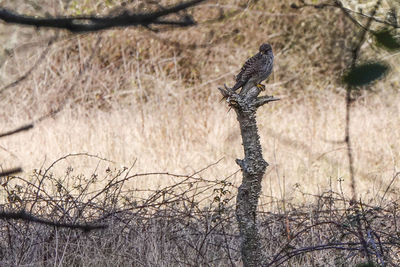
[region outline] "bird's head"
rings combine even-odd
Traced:
[[[263,54],[267,54],[272,51],[272,48],[270,44],[266,43],[265,43],[261,45],[259,49],[259,52]]]

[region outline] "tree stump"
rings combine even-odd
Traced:
[[[246,84],[238,95],[225,85],[224,88],[218,88],[223,96],[229,104],[229,106],[235,110],[240,127],[245,156],[244,159],[236,159],[236,163],[240,166],[243,175],[242,182],[239,188],[236,203],[236,213],[241,239],[241,253],[244,266],[257,267],[262,265],[261,248],[260,239],[258,234],[256,218],[258,202],[261,191],[261,182],[266,170],[268,163],[262,158],[262,150],[256,120],[256,112],[258,108],[265,104],[279,99],[272,96],[263,96],[259,97],[260,89],[256,86]]]

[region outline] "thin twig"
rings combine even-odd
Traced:
[[[380,206],[381,206],[383,201],[391,186],[399,175],[400,175],[400,172],[397,172],[393,177],[387,187],[382,197],[380,202]]]
[[[290,259],[296,256],[306,253],[323,250],[332,250],[330,249],[343,250],[358,251],[363,249],[353,246],[359,246],[360,244],[361,243],[352,242],[348,242],[350,243],[338,243],[319,245],[315,246],[305,247],[298,249],[293,250],[273,261],[265,265],[266,266],[279,266],[281,265]]]
[[[48,41],[46,49],[43,51],[37,60],[30,69],[21,76],[14,81],[5,86],[0,89],[0,94],[9,89],[16,86],[17,85],[29,77],[34,70],[43,62],[47,55],[50,50],[51,45],[55,42],[58,38],[59,33],[57,32],[55,36],[53,37]]]

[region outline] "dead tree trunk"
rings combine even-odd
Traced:
[[[242,183],[239,188],[237,197],[236,208],[236,215],[240,232],[241,242],[241,253],[244,266],[248,267],[257,267],[262,265],[261,246],[257,228],[256,215],[259,197],[261,190],[261,182],[268,164],[262,157],[262,151],[256,120],[256,112],[257,108],[269,102],[279,100],[271,96],[264,96],[258,97],[260,90],[258,87],[245,84],[239,95],[232,91],[225,86],[225,89],[218,88],[231,107],[235,110],[240,127],[242,138],[245,156],[243,160],[237,158],[236,162],[241,168],[243,175]]]

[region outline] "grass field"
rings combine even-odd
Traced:
[[[242,1],[204,3],[190,13],[200,22],[198,26],[187,29],[178,29],[157,33],[141,29],[110,30],[99,34],[71,35],[44,30],[35,35],[35,30],[9,25],[2,25],[3,33],[13,37],[5,39],[1,75],[4,87],[33,68],[29,76],[18,84],[2,92],[1,111],[1,131],[5,131],[26,123],[40,119],[33,130],[2,139],[0,145],[1,162],[4,169],[18,165],[24,167],[26,177],[35,169],[48,166],[58,158],[71,153],[87,153],[111,160],[116,167],[127,166],[136,161],[135,170],[139,172],[170,172],[187,174],[222,159],[207,175],[216,179],[236,173],[232,179],[238,186],[241,178],[234,160],[242,156],[241,140],[235,115],[220,98],[217,88],[225,83],[230,84],[244,60],[256,52],[260,43],[267,41],[273,45],[275,56],[274,71],[267,83],[267,93],[280,97],[281,101],[269,105],[259,110],[258,121],[265,158],[270,164],[263,185],[264,194],[285,199],[295,190],[317,194],[332,187],[337,191],[339,185],[347,193],[349,183],[347,160],[344,142],[344,91],[339,77],[350,61],[350,51],[357,28],[336,9],[324,9],[317,12],[311,9],[291,9],[288,2],[275,2],[269,5],[260,0],[246,7]],[[379,59],[388,61],[392,67],[390,75],[361,93],[352,109],[352,135],[358,192],[371,198],[385,189],[398,170],[399,158],[399,146],[398,67],[396,54],[374,49],[371,39],[362,47],[361,60]],[[72,14],[78,10],[93,12],[108,12],[112,6],[97,5],[88,1],[83,4],[74,3],[63,11]],[[53,170],[62,175],[67,167],[73,167],[76,172],[90,173],[96,166],[95,162],[82,159]],[[139,184],[144,187],[157,187],[171,182],[161,181],[156,177]],[[27,4],[21,4],[20,11],[37,13]],[[55,40],[46,51],[48,40]],[[61,12],[62,7],[57,5],[52,8]],[[222,18],[217,12],[225,12]]]
[[[352,224],[353,206],[346,204],[351,195],[346,146],[344,142],[345,116],[345,89],[339,78],[348,65],[358,29],[338,9],[290,9],[291,1],[207,1],[189,12],[200,23],[193,27],[181,29],[165,29],[155,32],[140,28],[115,29],[98,33],[77,35],[45,29],[40,30],[4,24],[0,24],[0,133],[30,122],[36,123],[32,130],[0,139],[0,167],[4,169],[20,166],[25,170],[12,181],[1,182],[5,192],[1,197],[2,205],[12,208],[28,208],[45,217],[77,222],[83,214],[103,219],[104,212],[119,212],[106,220],[110,230],[85,236],[73,232],[23,224],[5,225],[0,245],[9,248],[1,258],[0,265],[70,265],[91,266],[98,264],[128,266],[241,266],[239,244],[234,214],[235,192],[241,181],[241,172],[234,159],[244,157],[235,111],[229,109],[216,88],[225,84],[232,85],[236,74],[245,60],[256,52],[262,42],[271,42],[275,56],[274,72],[266,83],[266,94],[282,98],[259,109],[257,116],[264,158],[270,164],[263,180],[259,220],[265,255],[271,263],[290,244],[296,247],[333,242],[339,233],[346,233],[340,241],[356,242],[358,237],[346,227]],[[358,96],[351,109],[351,130],[357,191],[364,203],[381,205],[378,216],[365,221],[390,233],[382,239],[398,235],[396,211],[399,190],[400,138],[398,55],[377,48],[369,35],[361,50],[360,61],[385,60],[391,67],[390,73],[383,79],[354,94]],[[58,1],[4,1],[2,5],[27,14],[114,14],[122,1],[89,1],[72,1],[65,7]],[[320,250],[311,257],[296,257],[288,266],[345,266],[362,261],[364,256]],[[109,200],[108,181],[126,174],[129,178],[120,189],[115,183],[117,200]],[[145,1],[127,1],[132,10],[143,10]],[[26,196],[26,203],[9,199],[17,193]],[[397,245],[385,251],[395,259],[398,252]],[[386,1],[377,14],[382,17],[387,6]],[[94,198],[85,202],[99,191],[105,194]],[[334,227],[324,225],[331,220],[335,221]],[[36,203],[29,197],[44,198]],[[32,186],[24,189],[18,188],[18,184]],[[6,86],[23,77],[16,85]],[[34,248],[33,243],[41,244],[40,249]],[[122,238],[113,233],[125,233]],[[58,185],[65,186],[64,194]],[[9,244],[18,244],[14,250]]]
[[[54,118],[49,118],[39,123],[33,130],[3,139],[3,158],[9,158],[7,166],[22,165],[28,175],[34,168],[47,167],[58,158],[70,153],[88,153],[114,161],[114,167],[129,166],[136,160],[135,172],[170,172],[184,174],[189,174],[221,159],[222,159],[207,175],[212,178],[225,177],[237,171],[238,167],[233,161],[243,156],[239,131],[234,112],[228,112],[228,108],[216,96],[200,108],[195,105],[178,103],[154,105],[147,104],[121,108],[109,111],[64,110]],[[328,92],[321,92],[313,98],[294,101],[286,95],[279,103],[274,103],[260,110],[258,116],[259,127],[265,158],[270,164],[264,179],[264,193],[276,197],[290,197],[292,191],[296,188],[308,193],[318,194],[332,186],[334,190],[339,190],[339,180],[343,179],[343,186],[346,191],[349,185],[346,149],[342,142],[343,136],[344,101],[342,97]],[[388,97],[383,93],[367,96],[354,106],[353,127],[354,150],[357,181],[360,193],[370,198],[383,191],[397,170],[400,149],[398,141],[400,137],[398,97]],[[61,175],[70,164],[77,172],[88,173],[96,168],[96,161],[80,159],[62,165],[54,170]],[[171,181],[161,181],[156,178],[140,182],[140,186],[151,188],[168,185]],[[234,178],[235,184],[239,185],[241,179],[239,172]],[[15,118],[15,126],[24,121]]]

